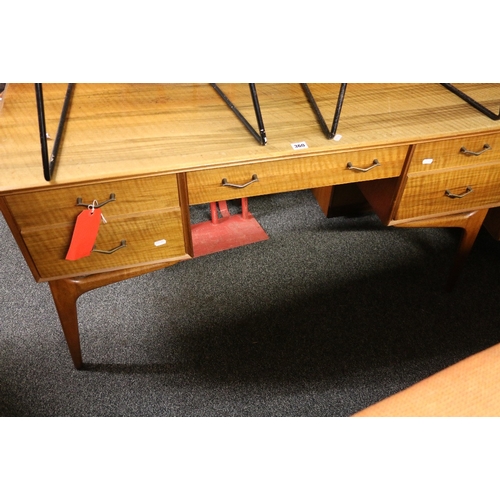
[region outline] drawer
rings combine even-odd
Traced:
[[[396,147],[307,157],[301,157],[230,167],[223,167],[187,173],[189,200],[191,205],[224,200],[312,188],[392,177],[400,175],[407,151],[407,146]],[[348,168],[349,162],[354,168]],[[377,159],[378,166],[373,165]]]
[[[189,258],[186,252],[183,234],[181,209],[171,209],[166,211],[153,212],[120,218],[116,218],[106,224],[101,224],[96,242],[96,249],[108,251],[120,246],[122,240],[126,240],[126,245],[110,255],[94,252],[89,256],[75,261],[66,261],[65,257],[72,237],[73,225],[69,224],[49,227],[44,229],[23,231],[22,235],[42,280],[54,279],[60,277],[75,276],[153,263]]]
[[[73,223],[76,217],[84,208],[76,205],[77,199],[81,198],[83,203],[90,204],[96,199],[99,203],[109,199],[111,194],[115,194],[115,201],[110,202],[103,206],[102,210],[105,217],[143,212],[179,206],[177,180],[175,175],[163,176],[93,184],[83,186],[48,189],[41,191],[6,196],[6,202],[21,230],[27,228],[33,228],[63,223]]]
[[[491,206],[500,205],[500,164],[495,165],[485,165],[472,168],[462,168],[431,174],[417,174],[409,176],[398,209],[396,219],[408,219],[422,216],[455,213]],[[446,193],[462,196],[463,197],[451,197]]]
[[[496,161],[500,161],[500,133],[492,134],[420,144],[416,145],[408,173],[413,173],[466,166],[475,166]]]

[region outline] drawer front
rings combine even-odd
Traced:
[[[500,161],[500,133],[463,138],[459,139],[439,141],[431,143],[418,144],[415,149],[408,173],[427,172],[440,169],[466,166],[475,166],[496,161]]]
[[[500,164],[495,165],[485,165],[477,167],[451,170],[439,173],[410,175],[408,180],[398,208],[396,219],[406,219],[418,217],[466,211],[489,206],[500,205]],[[460,197],[452,197],[456,194]]]
[[[115,252],[110,254],[94,252],[89,256],[75,261],[66,261],[65,257],[72,237],[73,225],[60,225],[38,230],[31,230],[21,233],[42,280],[46,280],[69,276],[75,276],[124,268],[152,263],[189,258],[186,253],[180,208],[108,220],[108,224],[101,224],[95,245],[98,250],[108,251],[120,246],[122,240],[126,240],[126,245]]]
[[[297,157],[297,158],[230,167],[217,168],[187,173],[189,201],[192,205],[217,201],[319,187],[399,176],[408,150],[406,146],[309,157]],[[378,165],[374,166],[374,161],[378,161]],[[347,168],[350,162],[353,168]],[[244,186],[246,187],[235,187],[229,185]]]
[[[115,200],[108,203],[101,208],[105,217],[143,212],[179,206],[177,180],[175,174],[163,176],[94,184],[77,187],[68,187],[51,189],[35,192],[6,196],[6,202],[21,230],[29,228],[35,228],[57,224],[73,222],[77,216],[85,207],[75,205],[80,197],[83,203],[90,204],[95,200],[100,203],[110,199],[111,194],[115,194]]]

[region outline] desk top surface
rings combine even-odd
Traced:
[[[500,130],[500,121],[493,121],[438,84],[348,84],[337,134],[342,135],[339,141],[326,139],[300,85],[296,84],[256,84],[268,143],[263,147],[250,134],[209,84],[76,84],[57,164],[51,183],[43,179],[34,84],[10,84],[6,92],[3,109],[0,113],[0,192],[171,172],[177,172],[329,153],[338,151],[414,143],[454,136]],[[47,130],[51,137],[55,137],[66,88],[66,84],[43,84]],[[230,100],[256,129],[257,124],[248,84],[218,84]],[[328,125],[332,123],[340,84],[308,84]],[[500,103],[500,84],[456,84],[461,89],[497,114]],[[293,150],[292,143],[306,142],[307,149]],[[53,145],[49,139],[49,153]]]

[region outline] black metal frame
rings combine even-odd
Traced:
[[[254,83],[249,83],[249,86],[256,117],[258,125],[259,131],[258,133],[253,127],[238,110],[234,105],[219,87],[216,83],[212,83],[210,84],[218,94],[235,114],[242,123],[257,141],[262,145],[267,145],[267,138],[260,108],[256,87]]]
[[[336,108],[331,129],[329,129],[307,83],[301,83],[302,88],[315,114],[321,128],[327,139],[331,140],[335,137],[339,122],[343,103],[347,86],[347,83],[342,83],[340,87]]]
[[[63,133],[67,114],[70,106],[74,83],[68,84],[60,118],[59,124],[55,138],[53,148],[49,158],[47,139],[47,135],[45,119],[45,112],[43,96],[43,89],[41,83],[35,83],[35,88],[40,138],[41,151],[44,177],[47,182],[51,180],[55,166],[58,152]]]
[[[453,85],[449,83],[441,83],[441,85],[462,99],[476,109],[491,119],[496,121],[500,119],[500,111],[498,115],[488,109],[483,105],[476,101]]]
[[[254,83],[249,84],[250,91],[259,128],[259,132],[256,131],[224,93],[216,83],[210,84],[242,123],[257,141],[262,145],[267,145],[267,139],[259,103],[257,93],[256,87]],[[347,87],[347,83],[342,83],[340,87],[336,108],[331,128],[329,129],[313,96],[311,91],[306,83],[301,83],[302,88],[315,114],[321,128],[327,139],[334,139],[340,119],[342,107]]]

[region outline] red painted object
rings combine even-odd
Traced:
[[[252,216],[248,210],[248,198],[242,198],[242,214],[230,215],[226,201],[222,201],[210,204],[211,216],[211,221],[204,222],[192,225],[191,228],[193,244],[194,257],[198,257],[265,240],[269,238],[256,219]],[[217,204],[222,215],[219,219],[217,211]]]

